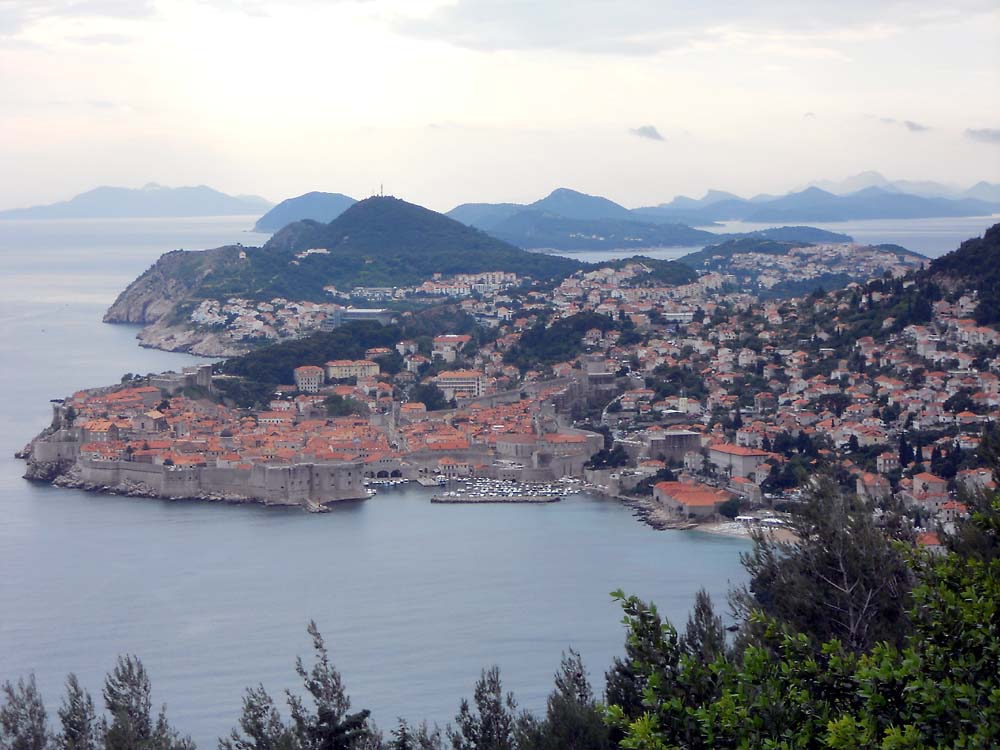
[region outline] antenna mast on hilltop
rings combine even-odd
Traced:
[[[380,197],[384,197],[384,186],[381,182],[380,185],[380,189],[379,193]]]

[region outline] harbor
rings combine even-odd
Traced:
[[[557,482],[545,483],[527,483],[504,480],[480,478],[464,480],[451,480],[446,483],[447,489],[432,496],[431,503],[459,504],[498,503],[557,503],[567,495],[580,493],[577,481],[567,478]]]

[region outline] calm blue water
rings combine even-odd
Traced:
[[[0,222],[0,681],[34,671],[53,717],[66,673],[74,670],[95,695],[118,653],[133,652],[142,657],[153,677],[154,700],[167,702],[172,720],[206,749],[235,724],[244,687],[261,682],[274,694],[294,685],[293,659],[310,649],[304,626],[312,617],[322,629],[357,707],[372,708],[376,722],[388,727],[399,716],[448,722],[484,666],[497,663],[523,707],[542,708],[563,648],[580,649],[597,686],[625,636],[608,593],[619,586],[653,600],[672,618],[683,623],[696,590],[705,586],[721,604],[730,584],[744,579],[737,557],[747,542],[696,534],[651,531],[617,504],[581,496],[552,506],[435,506],[420,488],[392,491],[319,517],[291,510],[123,499],[29,484],[20,478],[24,465],[10,456],[48,421],[48,399],[117,380],[123,373],[179,369],[195,358],[137,348],[132,329],[100,324],[100,316],[120,290],[167,249],[260,243],[264,237],[245,233],[251,218],[126,221]]]

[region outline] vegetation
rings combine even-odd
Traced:
[[[972,238],[962,243],[958,249],[932,261],[928,273],[964,280],[972,289],[979,291],[979,301],[975,314],[977,321],[983,324],[1000,324],[1000,224],[996,224],[988,229],[982,238]]]
[[[409,398],[410,402],[416,402],[423,403],[425,407],[429,411],[436,411],[449,408],[451,405],[440,388],[432,383],[415,385],[410,392]]]
[[[744,237],[709,246],[697,252],[686,255],[680,258],[678,262],[698,270],[708,269],[717,270],[726,261],[739,254],[756,253],[775,255],[786,255],[792,249],[811,246],[807,242],[798,242],[780,241],[755,237]]]
[[[373,321],[360,321],[349,323],[330,332],[321,332],[299,339],[272,345],[225,361],[217,366],[217,372],[236,377],[216,381],[224,396],[241,407],[264,403],[270,399],[276,385],[293,383],[293,369],[303,365],[323,366],[327,361],[339,359],[362,359],[369,348],[378,347],[393,348],[398,341],[405,339],[421,339],[445,333],[469,333],[479,337],[484,335],[473,318],[452,305],[437,305],[402,317],[398,324],[383,326]],[[390,371],[398,369],[398,356],[390,355],[385,359]]]
[[[54,735],[47,724],[47,714],[33,676],[13,684],[7,681],[0,689],[4,704],[0,707],[0,747],[4,750],[195,750],[191,739],[182,736],[168,723],[164,706],[156,716],[152,713],[151,683],[147,672],[139,659],[130,655],[120,657],[112,671],[106,677],[102,693],[107,714],[98,716],[90,693],[82,688],[74,674],[69,675],[66,682],[66,694],[58,713],[60,729]]]
[[[742,649],[718,653],[706,662],[682,647],[682,638],[670,624],[662,622],[653,606],[619,593],[627,617],[631,674],[642,696],[640,704],[622,702],[609,707],[609,718],[622,735],[622,748],[883,748],[987,748],[1000,741],[1000,677],[996,668],[1000,646],[1000,498],[982,499],[971,519],[950,542],[951,554],[938,559],[910,551],[907,560],[916,583],[908,612],[910,627],[898,645],[882,640],[856,652],[837,638],[824,639],[813,632],[816,620],[803,632],[757,609],[749,617]],[[804,595],[822,602],[831,591],[802,591]]]
[[[697,279],[697,273],[687,266],[678,262],[651,258],[640,255],[628,258],[618,259],[596,264],[595,267],[607,267],[619,269],[636,262],[640,263],[650,269],[648,273],[636,278],[633,283],[640,284],[646,281],[652,284],[673,286],[691,283]]]
[[[334,394],[324,398],[324,406],[328,417],[361,416],[366,416],[368,413],[368,407],[364,404],[352,398]]]
[[[505,361],[514,364],[522,371],[572,359],[584,352],[583,337],[588,330],[595,328],[603,332],[619,327],[631,327],[631,323],[617,322],[608,316],[590,312],[582,312],[557,321],[550,326],[546,326],[544,322],[540,322],[524,333],[516,345],[505,354]]]
[[[223,362],[218,368],[223,374],[237,375],[258,383],[293,383],[293,372],[296,367],[307,365],[323,366],[326,361],[337,359],[361,359],[369,347],[392,347],[402,337],[398,326],[383,326],[373,321],[357,321],[328,332],[317,333],[307,337],[277,344]]]
[[[629,465],[630,459],[624,448],[620,445],[616,445],[611,449],[602,449],[593,455],[585,464],[585,468],[593,470],[600,470],[620,468]]]
[[[352,205],[330,224],[307,221],[298,222],[281,230],[260,250],[248,255],[254,278],[245,288],[256,289],[263,283],[266,297],[278,295],[294,299],[316,299],[326,297],[323,287],[332,284],[341,290],[356,286],[396,286],[420,283],[438,273],[449,275],[490,270],[510,271],[540,279],[569,274],[581,266],[576,261],[556,256],[528,252],[422,207],[389,197],[373,197]],[[293,263],[294,253],[312,248],[326,248],[329,254],[313,254]]]

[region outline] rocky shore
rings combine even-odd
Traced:
[[[250,347],[233,342],[227,331],[201,331],[190,327],[186,324],[169,324],[162,318],[143,327],[136,336],[141,346],[171,352],[180,352],[207,357],[228,357],[239,356],[250,351]]]
[[[678,529],[686,530],[699,528],[699,523],[688,521],[680,521],[667,513],[665,509],[651,498],[643,498],[619,495],[607,495],[618,500],[633,511],[633,516],[647,525],[657,530]]]

